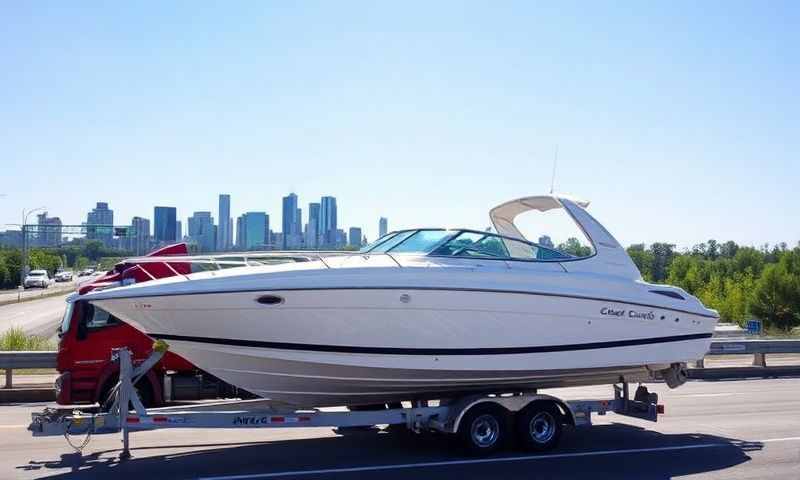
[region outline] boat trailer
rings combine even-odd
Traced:
[[[439,401],[438,406],[429,406],[427,402],[413,402],[411,407],[358,411],[297,410],[287,405],[262,399],[250,400],[235,400],[194,405],[145,409],[134,385],[158,362],[168,349],[166,342],[156,341],[151,356],[134,368],[130,351],[126,348],[114,349],[111,359],[120,363],[120,379],[112,391],[113,403],[107,412],[80,411],[69,408],[47,408],[41,412],[34,412],[28,429],[35,437],[63,435],[71,446],[81,453],[93,435],[122,433],[123,444],[120,459],[130,458],[130,432],[168,428],[276,428],[333,427],[345,430],[349,427],[372,427],[376,425],[404,426],[413,432],[434,431],[458,435],[470,454],[481,455],[493,453],[508,444],[507,440],[514,437],[528,450],[541,451],[553,448],[558,441],[563,425],[579,427],[591,426],[591,414],[604,415],[609,412],[655,422],[663,410],[656,393],[651,393],[641,384],[637,389],[632,400],[629,395],[629,387],[622,377],[614,387],[614,398],[606,400],[565,400],[534,392],[490,392]],[[72,436],[84,435],[80,444],[73,443]]]

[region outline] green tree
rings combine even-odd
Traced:
[[[641,274],[644,280],[650,282],[654,281],[653,274],[653,269],[654,257],[652,252],[645,249],[645,244],[635,244],[628,247],[627,251],[629,255]]]
[[[104,252],[102,251],[104,250],[102,242],[96,240],[92,240],[87,242],[84,248],[84,253],[86,257],[93,261],[96,261],[102,257]]]
[[[59,256],[41,249],[32,249],[28,255],[28,261],[30,269],[42,269],[47,270],[48,274],[52,277],[57,270],[61,265],[61,260]]]
[[[567,241],[560,244],[557,247],[558,250],[568,253],[577,257],[581,257],[588,256],[592,254],[592,247],[582,245],[578,239],[574,237],[569,237]]]
[[[756,283],[753,296],[752,313],[764,321],[767,326],[782,330],[788,330],[795,326],[800,325],[800,276],[792,274],[789,270],[787,264],[782,263],[776,264],[770,264],[765,267],[760,277]]]
[[[666,280],[668,274],[668,270],[676,254],[674,250],[675,245],[661,242],[656,242],[651,245],[650,250],[652,252],[653,258],[652,274],[654,282],[662,282]]]
[[[739,247],[733,258],[733,261],[735,265],[735,271],[743,273],[749,271],[752,275],[756,276],[760,275],[765,263],[765,255],[756,249],[751,247]]]

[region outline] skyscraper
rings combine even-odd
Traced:
[[[299,218],[299,214],[297,206],[298,198],[295,193],[291,193],[287,196],[283,197],[282,214],[282,229],[283,237],[282,248],[287,249],[296,248],[300,242],[299,241],[301,231],[301,223]]]
[[[361,247],[363,243],[363,239],[362,232],[361,228],[357,227],[350,227],[349,232],[348,241],[348,245],[357,247]]]
[[[43,212],[42,214],[38,214],[37,217],[39,226],[38,231],[37,244],[43,246],[57,246],[61,244],[62,236],[62,223],[59,217],[48,217],[48,212]]]
[[[182,223],[180,220],[176,220],[176,234],[175,241],[179,242],[183,240],[183,234]]]
[[[232,245],[231,230],[230,203],[230,194],[220,194],[219,197],[218,220],[219,224],[217,239],[217,250],[221,251],[225,251],[230,249]]]
[[[156,206],[154,209],[154,238],[157,244],[171,243],[175,241],[178,233],[177,229],[176,212],[176,207],[170,207]]]
[[[268,243],[267,234],[268,236],[268,215],[264,212],[248,212],[241,217],[243,217],[244,237],[244,249],[248,249],[264,248]]]
[[[320,243],[319,237],[320,235],[320,203],[310,203],[308,211],[309,219],[307,226],[306,224],[305,239],[305,248],[317,248]]]
[[[379,224],[379,237],[381,237],[387,234],[388,232],[388,219],[385,217],[380,217]]]
[[[246,250],[246,227],[245,216],[244,214],[236,218],[236,247],[241,250]]]
[[[112,242],[113,234],[113,210],[108,208],[108,203],[104,202],[97,202],[95,208],[87,214],[87,239],[94,239],[102,241],[106,247],[110,247]]]
[[[150,223],[149,219],[136,216],[132,219],[131,223],[134,233],[132,238],[130,238],[130,249],[137,255],[144,255],[148,253],[150,249]]]
[[[319,234],[322,239],[321,243],[326,246],[335,246],[338,240],[337,231],[337,207],[336,198],[331,196],[324,196],[321,198],[320,209],[320,229]]]
[[[192,242],[197,244],[200,252],[211,252],[215,250],[216,243],[214,220],[210,212],[195,212],[188,220],[187,232],[189,237]]]

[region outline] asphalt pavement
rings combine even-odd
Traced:
[[[0,333],[15,327],[23,329],[26,333],[52,339],[56,334],[56,330],[62,318],[65,307],[65,300],[68,293],[56,296],[0,306]]]
[[[566,430],[557,451],[536,455],[514,450],[488,459],[466,458],[447,435],[373,432],[338,435],[328,428],[231,430],[219,429],[193,429],[138,432],[131,434],[133,459],[119,462],[121,442],[119,434],[93,437],[81,456],[69,447],[63,437],[33,438],[25,429],[32,411],[42,409],[43,403],[0,407],[0,478],[109,478],[121,479],[176,478],[220,478],[224,479],[287,478],[347,479],[376,478],[459,478],[463,480],[475,478],[564,478],[665,479],[689,477],[703,479],[759,479],[798,480],[800,472],[800,379],[691,382],[674,391],[662,385],[651,385],[651,391],[657,391],[667,410],[657,424],[611,414],[597,418],[595,427]],[[590,387],[547,391],[565,399],[609,397],[611,387]]]

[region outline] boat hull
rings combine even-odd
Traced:
[[[174,352],[221,379],[263,397],[300,406],[356,405],[442,397],[472,391],[499,391],[609,383],[624,377],[627,381],[647,380],[652,370],[700,358],[707,352],[716,318],[678,309],[575,295],[460,288],[380,288],[363,286],[356,288],[261,290],[101,299],[94,302],[153,337],[165,339]]]

